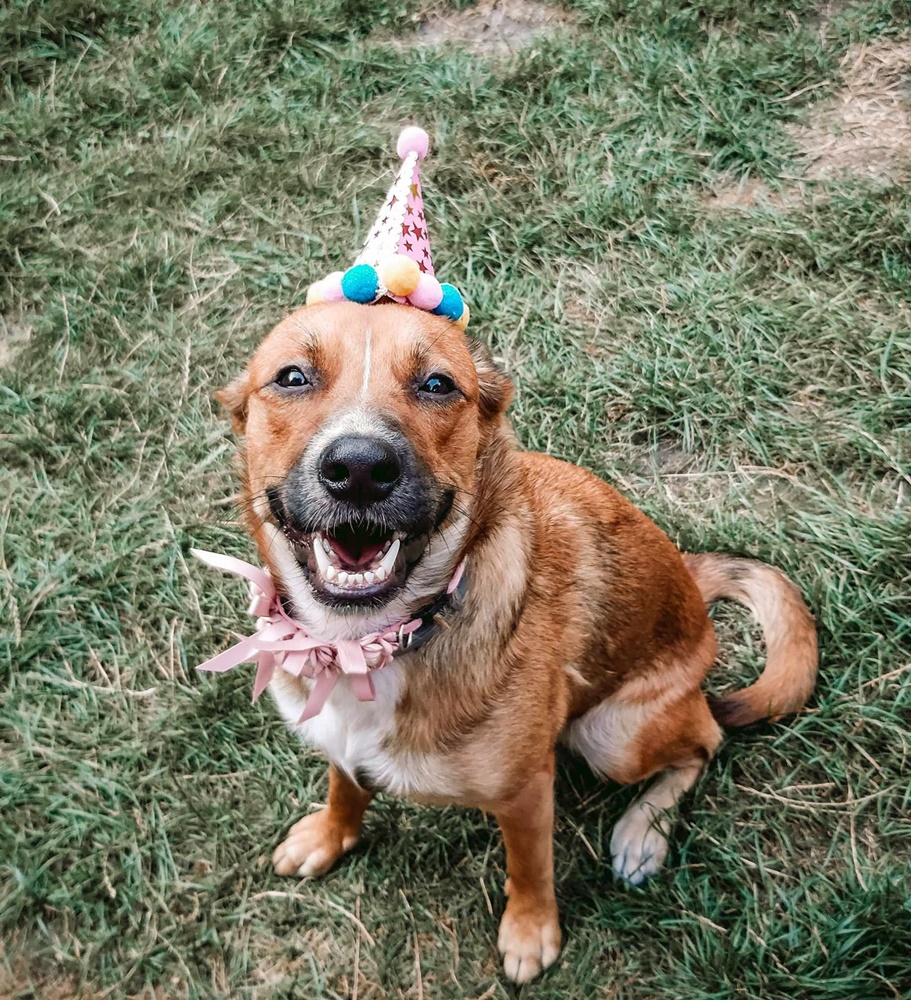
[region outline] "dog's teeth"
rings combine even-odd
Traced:
[[[376,571],[377,576],[383,573],[382,580],[392,575],[400,547],[400,542],[397,537],[392,542],[387,552],[383,557]]]
[[[331,567],[328,556],[320,544],[318,543],[313,545],[313,549],[319,572],[324,578],[328,578]]]
[[[315,533],[312,537],[312,547],[318,573],[324,579],[340,587],[361,588],[386,581],[393,575],[396,561],[401,550],[401,540],[397,536],[387,540],[380,551],[377,563],[370,568],[358,572],[342,570],[339,564],[339,559],[327,536],[321,533]]]

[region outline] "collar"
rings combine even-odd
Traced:
[[[456,611],[462,609],[467,591],[467,578],[464,572],[464,560],[458,567],[447,589],[432,602],[417,612],[413,621],[419,621],[420,625],[412,632],[406,633],[404,646],[394,655],[417,650],[431,640],[439,631],[450,627],[444,616],[445,612],[451,609]]]
[[[329,641],[315,637],[301,624],[287,614],[269,572],[237,558],[192,548],[191,553],[207,565],[239,575],[249,581],[251,596],[249,611],[258,619],[255,632],[197,667],[202,672],[225,672],[245,662],[254,662],[257,666],[253,690],[253,702],[263,693],[278,667],[297,677],[304,676],[314,681],[298,724],[315,717],[321,710],[342,674],[350,677],[356,697],[363,702],[376,700],[371,672],[387,665],[397,656],[417,649],[429,642],[445,624],[444,612],[462,606],[467,588],[463,562],[459,564],[445,592],[423,608],[410,620],[353,640]]]

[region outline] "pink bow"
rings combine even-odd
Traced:
[[[299,623],[286,614],[268,571],[233,557],[192,549],[192,554],[206,564],[245,577],[249,582],[252,597],[249,610],[258,620],[256,631],[233,646],[199,665],[198,671],[225,672],[245,662],[256,662],[257,668],[253,691],[254,702],[267,687],[277,666],[295,676],[305,676],[315,681],[298,724],[318,715],[342,673],[351,677],[356,697],[361,701],[375,701],[375,692],[370,671],[380,669],[392,661],[396,653],[406,647],[406,638],[423,624],[419,619],[353,640],[326,641],[314,637]],[[460,565],[455,581],[462,575]]]

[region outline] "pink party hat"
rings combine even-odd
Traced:
[[[395,247],[394,253],[415,260],[421,273],[434,274],[429,238],[426,226],[420,179],[420,162],[426,155],[428,148],[428,138],[426,133],[416,127],[402,131],[396,148],[403,163],[360,253],[354,264],[369,264],[377,268],[390,254],[390,248]]]
[[[409,126],[400,133],[396,149],[402,163],[396,178],[353,266],[344,272],[334,272],[309,287],[306,303],[347,300],[365,304],[386,301],[405,303],[450,319],[464,329],[468,322],[469,310],[455,286],[440,283],[435,276],[421,190],[420,163],[427,155],[430,141],[425,130]]]

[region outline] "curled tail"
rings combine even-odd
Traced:
[[[684,560],[707,604],[721,598],[731,599],[748,607],[762,628],[767,648],[767,663],[758,681],[746,688],[712,701],[711,707],[716,720],[724,727],[745,726],[765,718],[774,719],[802,708],[812,693],[817,673],[818,658],[815,622],[798,589],[784,573],[761,562],[718,554],[685,554]]]

